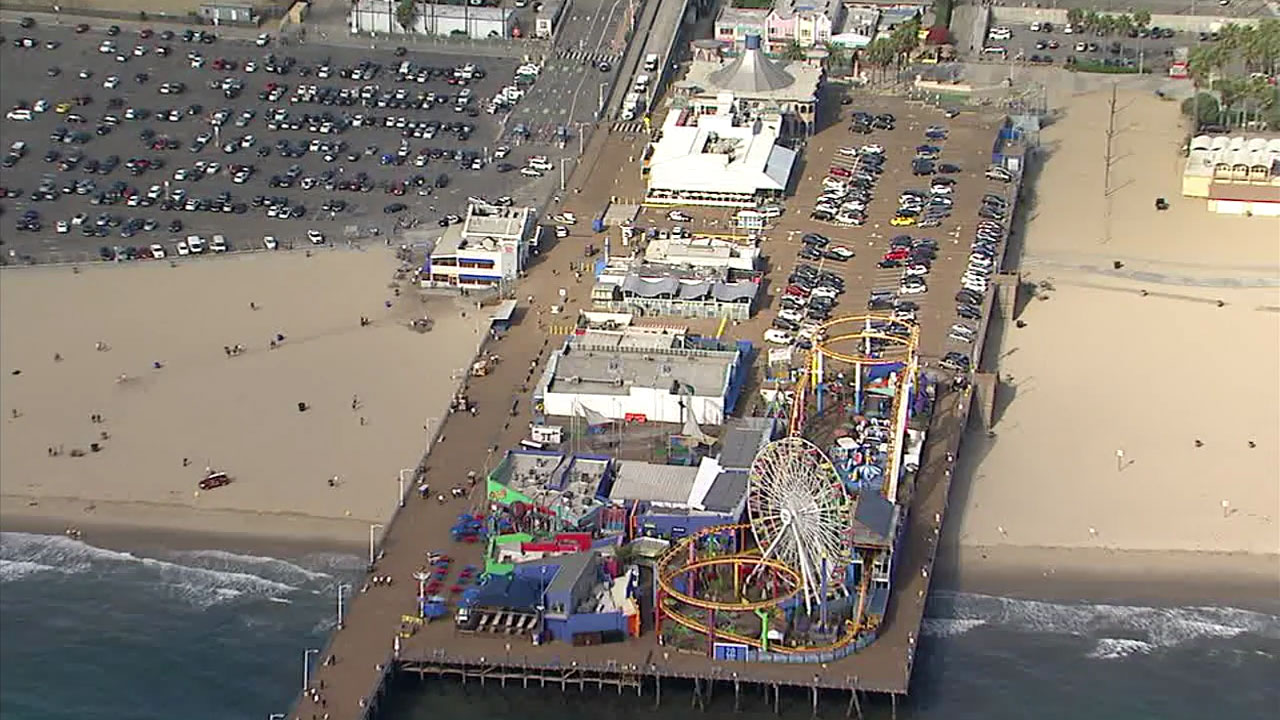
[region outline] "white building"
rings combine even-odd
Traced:
[[[726,57],[722,44],[704,41],[695,46],[694,56],[685,79],[675,85],[676,94],[685,105],[697,113],[713,111],[723,93],[732,93],[741,111],[763,116],[783,115],[784,127],[801,133],[814,121],[820,88],[824,74],[821,64],[807,61],[785,62],[771,59],[764,55],[756,36],[749,36],[746,50],[735,58]]]
[[[754,271],[759,263],[761,254],[758,246],[713,238],[650,238],[642,256],[645,263],[683,267],[700,267]]]
[[[551,416],[562,416],[643,422],[685,423],[690,420],[703,425],[723,424],[727,409],[731,409],[749,370],[740,350],[704,349],[679,331],[669,328],[630,328],[614,331],[590,329],[569,337],[561,349],[553,352],[535,389],[534,400],[539,412]]]
[[[688,108],[668,114],[659,138],[645,162],[648,179],[646,203],[656,205],[706,205],[740,207],[755,207],[761,199],[780,197],[786,191],[797,152],[778,144],[782,120],[781,116],[763,117],[745,112],[732,93],[720,94],[715,109],[700,113]]]
[[[423,288],[442,287],[491,286],[513,281],[528,263],[531,236],[536,230],[533,210],[529,208],[503,208],[471,205],[462,223],[449,226],[435,237],[428,239],[429,249],[426,260],[419,273],[419,282]]]
[[[515,24],[515,12],[510,8],[424,3],[417,3],[413,22],[407,30],[397,20],[398,0],[353,0],[349,14],[349,24],[352,33],[441,35],[465,36],[477,39],[501,37],[511,37]]]

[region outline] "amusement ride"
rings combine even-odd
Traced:
[[[802,363],[774,392],[784,400],[785,434],[759,451],[749,471],[745,523],[711,527],[676,541],[659,561],[657,623],[661,643],[687,649],[704,649],[712,657],[730,660],[768,660],[764,655],[788,654],[790,662],[822,662],[854,652],[873,640],[888,603],[893,554],[906,517],[899,510],[911,489],[900,482],[913,465],[903,454],[919,451],[924,434],[908,428],[913,417],[927,413],[931,394],[920,386],[917,326],[887,315],[867,314],[834,319],[820,327]]]

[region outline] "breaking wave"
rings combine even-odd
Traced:
[[[6,532],[0,534],[0,578],[14,581],[37,573],[52,572],[67,575],[77,575],[110,571],[135,571],[141,583],[158,588],[198,606],[206,606],[244,598],[280,597],[296,590],[307,580],[326,578],[325,574],[317,573],[281,560],[213,551],[174,554],[174,559],[187,558],[190,564],[137,555],[98,547],[63,536]]]
[[[1088,657],[1100,659],[1109,659],[1174,647],[1198,640],[1232,638],[1246,633],[1272,639],[1280,639],[1280,617],[1238,608],[1205,606],[1159,607],[1080,603],[1074,604],[1009,598],[977,594],[941,591],[932,596],[923,632],[929,635],[949,637],[966,633],[978,627],[987,626],[1024,632],[1069,635],[1092,639],[1097,643]]]

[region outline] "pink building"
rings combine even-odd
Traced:
[[[765,50],[772,54],[781,54],[794,41],[807,48],[823,45],[839,32],[846,10],[840,0],[775,0],[773,7],[769,9],[733,7],[731,3],[723,8],[715,24],[715,37],[737,52],[744,50],[746,35],[760,35],[764,40]]]

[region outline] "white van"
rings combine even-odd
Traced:
[[[224,236],[220,234],[215,234],[212,238],[210,245],[210,250],[215,253],[222,253],[228,251],[228,245]]]
[[[658,69],[659,57],[658,53],[651,53],[646,55],[644,62],[644,69],[648,72],[654,72]]]
[[[630,121],[635,119],[637,115],[637,110],[640,103],[640,96],[636,93],[629,93],[624,98],[621,116],[622,121]]]
[[[203,252],[205,247],[203,238],[197,235],[191,235],[187,237],[186,243],[189,251],[193,254],[198,254]]]
[[[644,93],[648,90],[650,79],[649,75],[645,74],[642,74],[636,77],[633,88],[636,93]]]

